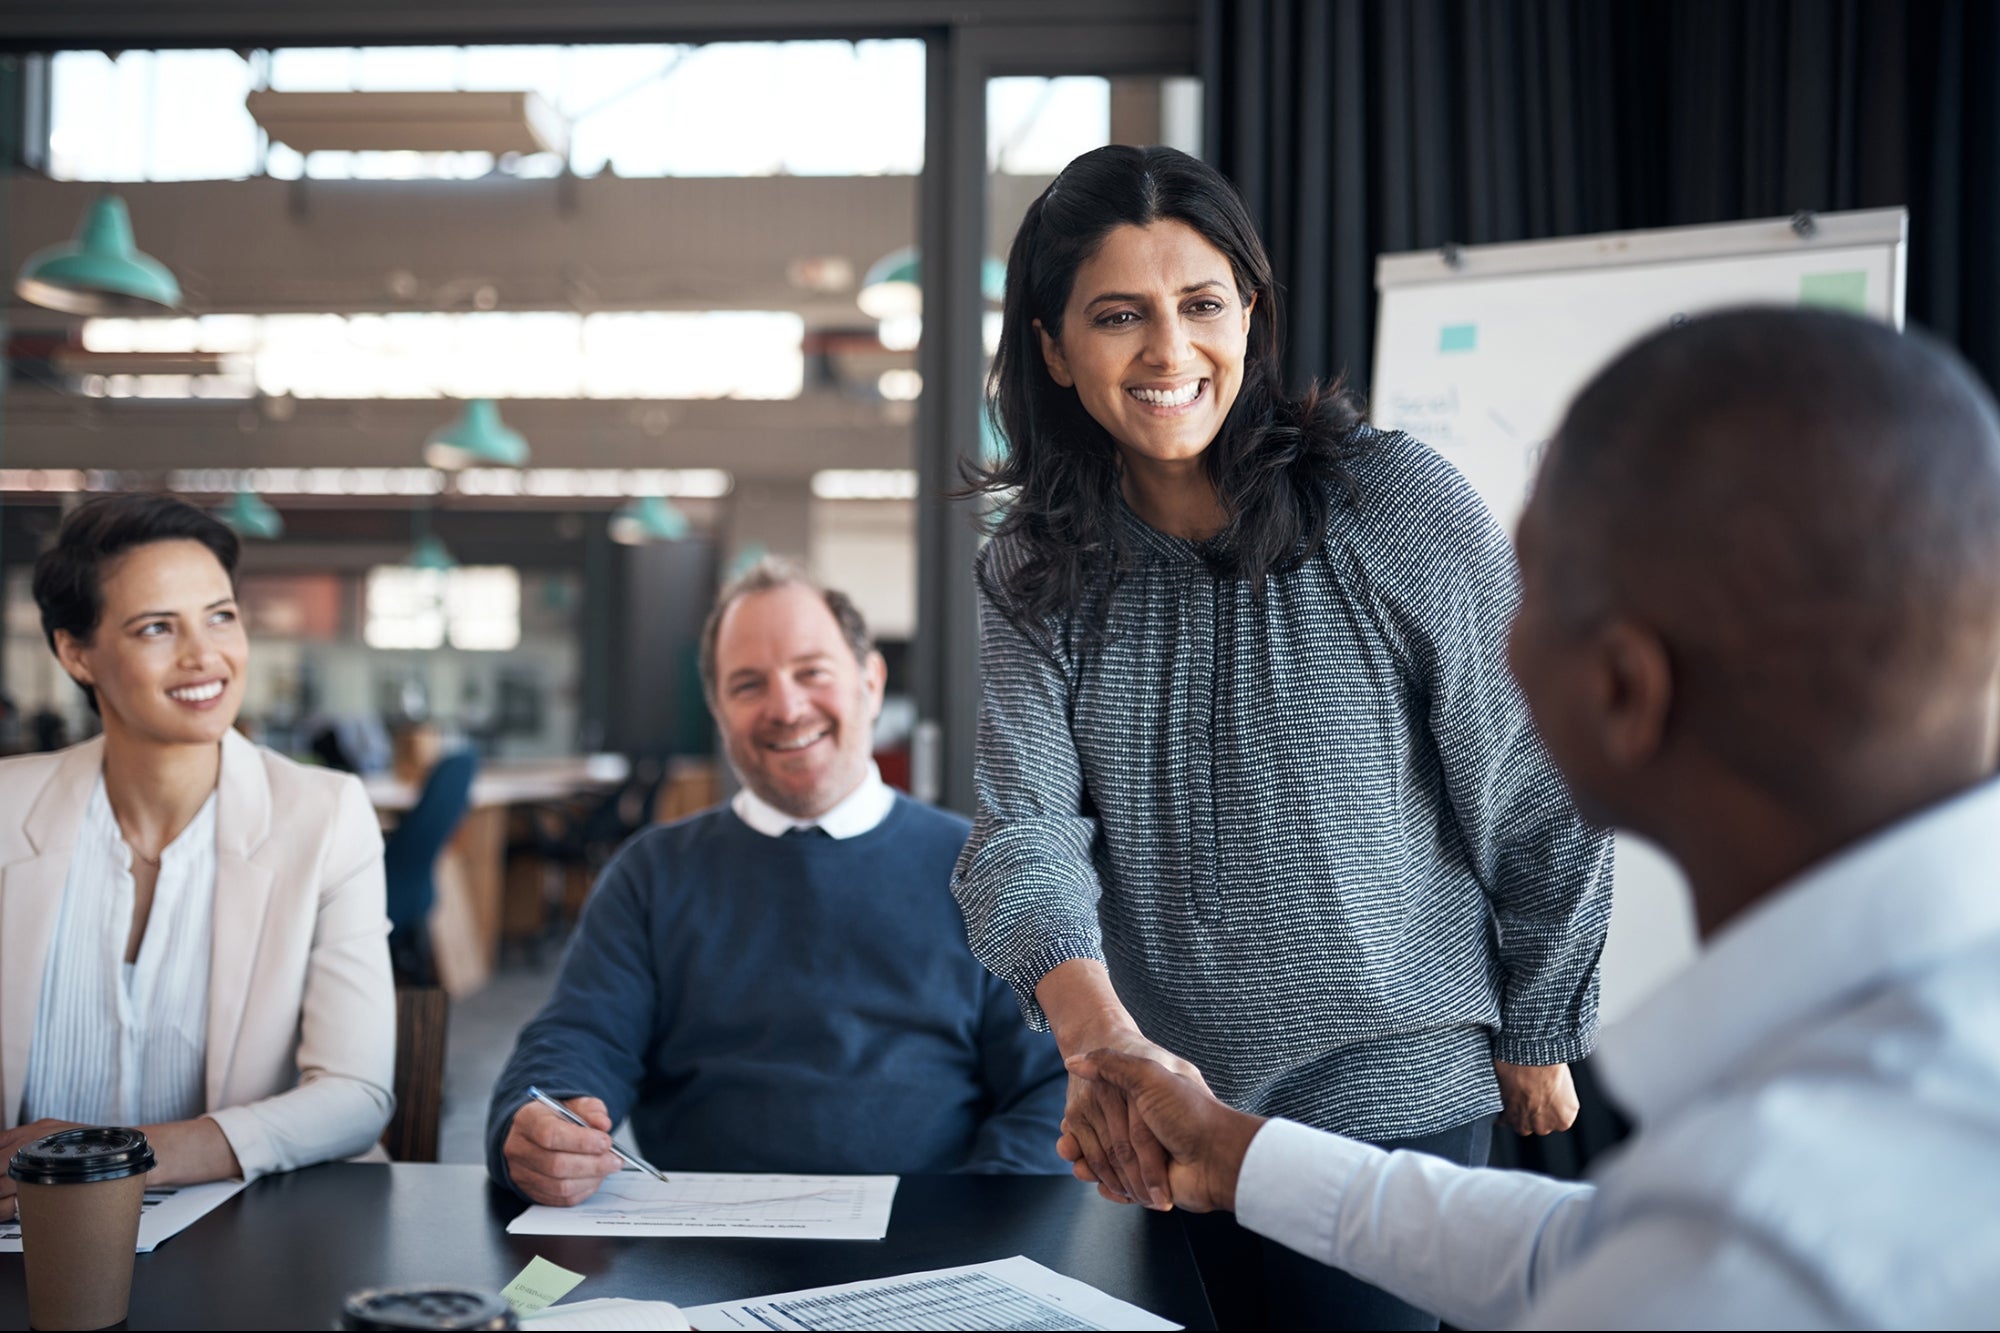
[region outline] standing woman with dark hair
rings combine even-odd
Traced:
[[[36,567],[34,587],[49,645],[103,720],[103,736],[59,752],[0,762],[0,1162],[30,1140],[77,1123],[141,1126],[154,1146],[158,1186],[262,1175],[363,1152],[376,1142],[391,1112],[396,1008],[387,952],[381,835],[364,791],[352,776],[305,768],[250,743],[232,729],[243,699],[248,649],[233,590],[238,540],[212,516],[170,496],[129,494],[90,499],[70,514]],[[13,1184],[0,1179],[0,1217],[14,1213]]]
[[[1339,391],[1282,394],[1273,275],[1241,200],[1214,169],[1169,148],[1106,147],[1073,160],[1029,210],[1012,246],[992,403],[1008,449],[975,485],[1012,496],[980,561],[983,691],[975,827],[953,884],[977,954],[1016,989],[1031,1023],[1051,1026],[1066,1057],[1104,1046],[1139,1052],[1202,1078],[1229,1104],[1382,1143],[1483,1164],[1496,1111],[1523,1134],[1565,1129],[1576,1111],[1566,1063],[1587,1053],[1595,1030],[1596,966],[1609,914],[1609,838],[1586,828],[1536,737],[1503,658],[1517,582],[1509,543],[1456,470],[1415,440],[1373,432]],[[1223,1326],[1425,1327],[1434,1319],[1221,1220],[1189,1218],[1197,1255]],[[1165,1156],[1113,1090],[1072,1078],[1062,1151],[1110,1197],[1165,1205]]]

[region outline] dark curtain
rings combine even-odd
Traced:
[[[1204,0],[1207,154],[1242,190],[1271,250],[1287,308],[1287,376],[1294,386],[1342,372],[1364,388],[1372,358],[1375,256],[1385,252],[1905,204],[1910,210],[1908,318],[1955,343],[1993,384],[2000,380],[2000,5],[1969,0]]]

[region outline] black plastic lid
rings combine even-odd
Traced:
[[[90,1183],[120,1179],[152,1171],[156,1158],[144,1134],[137,1129],[118,1127],[91,1127],[66,1130],[36,1140],[17,1150],[6,1171],[13,1180],[37,1184]]]
[[[366,1289],[351,1293],[344,1302],[339,1327],[350,1330],[505,1330],[519,1327],[512,1307],[501,1297],[484,1289],[448,1284],[432,1284]]]

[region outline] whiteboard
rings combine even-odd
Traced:
[[[1700,311],[1741,304],[1817,304],[1849,309],[1903,326],[1907,211],[1897,208],[1381,256],[1377,260],[1378,316],[1370,419],[1382,429],[1407,431],[1455,463],[1511,532],[1543,450],[1575,392],[1624,345]],[[1603,959],[1601,1016],[1612,1022],[1691,959],[1695,949],[1694,923],[1685,881],[1659,850],[1628,834],[1617,839],[1613,920]]]

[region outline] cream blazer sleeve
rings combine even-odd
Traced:
[[[267,774],[272,796],[269,835],[241,867],[223,864],[224,833],[219,828],[215,966],[211,973],[208,1113],[227,1137],[247,1179],[361,1153],[378,1140],[392,1112],[397,1009],[388,955],[382,839],[374,812],[357,778],[302,767],[246,744]],[[251,941],[255,900],[256,871],[268,871],[262,927]],[[245,883],[241,900],[225,907],[222,889],[233,876]],[[245,960],[250,966],[240,1005],[232,1002]]]
[[[228,1139],[247,1178],[359,1153],[377,1141],[393,1108],[396,1003],[388,955],[382,838],[364,788],[354,776],[298,765],[231,732],[224,737],[217,791],[216,871],[205,1053],[205,1107]],[[48,954],[82,814],[103,765],[103,740],[99,737],[57,753],[0,760],[0,1123],[12,1128],[19,1113]]]

